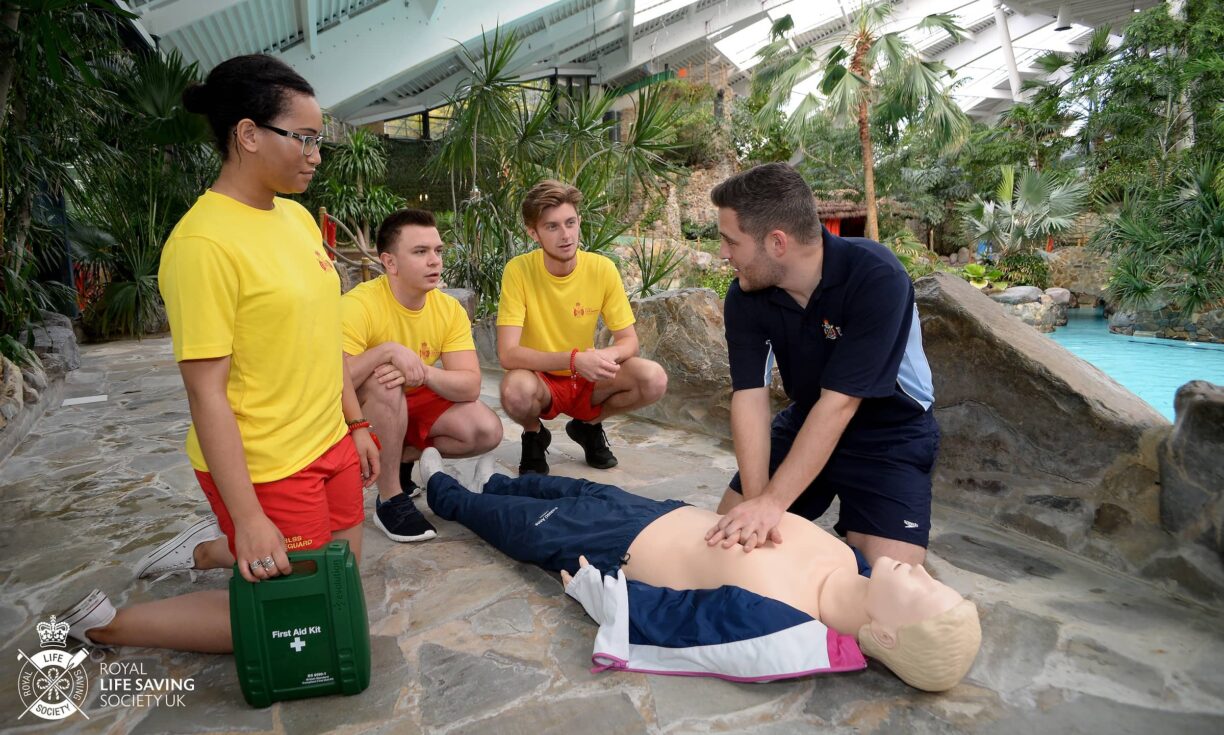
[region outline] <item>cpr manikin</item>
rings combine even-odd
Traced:
[[[880,661],[911,686],[930,691],[944,691],[959,682],[975,659],[981,636],[976,606],[951,588],[931,578],[924,568],[880,557],[870,578],[859,576],[853,551],[844,543],[806,519],[787,513],[780,526],[783,543],[770,543],[746,554],[738,544],[728,549],[705,543],[705,532],[719,519],[715,513],[676,501],[656,501],[579,479],[533,476],[514,479],[492,473],[492,457],[482,458],[471,486],[483,489],[483,494],[471,492],[440,470],[441,458],[432,452],[422,457],[430,507],[442,518],[458,521],[513,558],[561,573],[568,594],[579,599],[601,626],[600,638],[609,626],[617,576],[631,589],[627,612],[622,614],[639,643],[648,636],[649,614],[659,614],[664,625],[658,647],[674,657],[678,644],[665,638],[676,633],[676,615],[691,615],[707,626],[739,615],[736,631],[777,609],[856,640],[864,653]],[[615,668],[663,673],[701,673],[735,679],[764,680],[824,671],[848,670],[862,666],[839,665],[832,636],[829,644],[832,658],[803,671],[784,666],[776,673],[729,674],[720,661],[686,662],[694,667],[621,666]],[[662,600],[667,594],[686,596],[682,603],[660,602],[634,607],[633,590],[640,599]],[[785,655],[796,639],[791,637],[787,646],[752,651],[755,656]],[[746,642],[740,641],[734,658],[743,658]],[[763,623],[771,634],[786,625]],[[727,631],[715,634],[726,641]]]

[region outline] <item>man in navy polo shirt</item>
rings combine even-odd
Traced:
[[[745,552],[768,541],[783,543],[777,524],[787,510],[813,520],[824,513],[836,495],[840,500],[840,516],[834,528],[872,564],[881,556],[918,565],[924,560],[930,526],[931,474],[940,435],[932,413],[933,393],[930,370],[922,345],[912,282],[892,252],[873,240],[835,237],[821,226],[812,192],[793,167],[769,163],[734,176],[715,188],[710,197],[719,210],[721,252],[738,274],[725,300],[725,320],[733,391],[731,421],[738,469],[717,511],[724,516],[706,536],[708,544],[743,545]],[[770,421],[769,382],[775,361],[791,404]]]

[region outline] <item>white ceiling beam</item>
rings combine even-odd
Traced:
[[[312,58],[318,54],[318,36],[317,27],[318,23],[317,12],[317,6],[314,0],[296,0],[297,19],[303,34],[303,41],[306,45],[308,53]]]
[[[983,42],[995,36],[993,23],[978,32],[979,41],[974,42],[962,41],[937,57],[952,69],[959,69],[991,54],[999,47],[995,42]],[[1024,38],[1054,22],[1052,18],[1039,14],[1025,14],[1015,13],[1008,17],[1008,25],[1014,46],[1025,47]]]
[[[141,14],[141,22],[151,35],[163,36],[235,6],[248,2],[248,0],[210,0],[206,2],[199,0],[175,0],[159,5]]]
[[[312,56],[304,44],[292,47],[281,54],[281,58],[310,80],[322,106],[343,118],[352,110],[350,100],[371,95],[380,96],[399,79],[401,84],[411,70],[425,68],[455,51],[455,39],[479,38],[482,28],[490,32],[502,21],[529,21],[540,14],[539,3],[532,0],[502,0],[497,7],[440,1],[436,8],[425,8],[419,3],[386,2],[349,19],[319,36],[317,53]]]
[[[438,18],[439,14],[442,10],[444,5],[444,0],[417,0],[421,5],[431,24],[435,22]]]
[[[726,0],[698,12],[693,5],[684,19],[637,38],[630,47],[631,51],[626,58],[613,59],[603,70],[600,81],[615,78],[654,58],[660,57],[717,31],[730,33],[740,29],[766,16],[760,0]]]
[[[622,49],[627,61],[632,49],[633,37],[633,20],[636,10],[636,4],[635,0],[624,0],[622,24]]]
[[[552,23],[545,23],[541,30],[520,38],[519,51],[509,65],[511,73],[520,72],[529,75],[535,70],[546,69],[569,63],[610,41],[620,31],[622,7],[619,0],[605,0],[596,5]],[[455,54],[468,71],[459,70],[420,94],[379,104],[374,103],[398,85],[393,78],[364,94],[353,95],[340,106],[330,108],[333,114],[357,124],[380,120],[420,111],[443,103],[446,96],[455,92],[469,76],[470,64],[463,54]],[[401,78],[409,79],[422,69],[436,66],[438,59],[431,59],[405,71]],[[591,36],[592,31],[591,16],[593,11],[595,15],[595,35]],[[480,39],[478,35],[468,45],[480,45]]]

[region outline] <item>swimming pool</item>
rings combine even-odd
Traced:
[[[1174,421],[1174,396],[1179,387],[1192,380],[1205,380],[1224,386],[1224,345],[1193,343],[1165,339],[1132,337],[1110,333],[1100,309],[1069,309],[1068,325],[1047,335],[1073,353],[1097,367],[1148,403],[1170,420]]]

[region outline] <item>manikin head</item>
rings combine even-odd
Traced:
[[[521,210],[527,232],[543,251],[546,259],[561,264],[569,263],[575,259],[580,241],[580,230],[581,218],[577,211],[583,197],[578,188],[553,180],[545,180],[535,185],[528,193],[523,202]]]
[[[379,258],[389,279],[411,291],[425,293],[437,287],[442,273],[444,248],[433,213],[424,210],[407,208],[395,211],[386,217],[379,226],[376,238],[376,246]]]
[[[951,588],[933,579],[921,565],[912,566],[881,556],[874,565],[867,589],[866,612],[871,621],[860,629],[857,639],[865,654],[882,662],[907,684],[926,691],[944,691],[956,685],[968,671],[975,658],[981,644],[981,630],[976,606]]]
[[[224,165],[235,171],[254,188],[276,193],[299,193],[306,190],[321,159],[323,116],[312,87],[292,68],[271,56],[256,54],[227,59],[212,70],[203,84],[192,84],[182,94],[185,110],[206,116]]]
[[[812,191],[795,170],[782,162],[757,166],[728,179],[712,189],[711,200],[719,209],[719,227],[722,240],[720,255],[736,270],[741,290],[752,291],[778,285],[785,274],[789,255],[800,249],[819,246],[822,241],[821,224]]]

